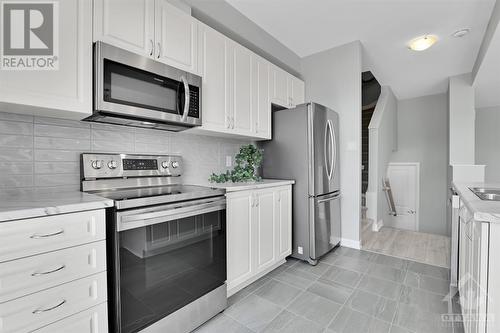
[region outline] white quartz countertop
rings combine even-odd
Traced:
[[[242,191],[247,190],[266,188],[273,187],[288,185],[292,185],[296,182],[293,180],[268,179],[264,179],[258,182],[252,182],[230,183],[222,183],[218,184],[216,183],[212,183],[198,184],[201,185],[216,188],[224,189],[228,192]]]
[[[490,201],[482,200],[473,193],[469,188],[470,187],[496,188],[500,189],[500,184],[490,183],[457,183],[453,182],[453,187],[461,199],[476,221],[479,221],[495,223],[500,223],[500,201]]]
[[[58,191],[42,192],[34,190],[24,190],[17,192],[10,192],[0,193],[0,222],[37,217],[75,212],[88,210],[101,209],[114,206],[114,201],[99,196],[85,193],[78,191]]]

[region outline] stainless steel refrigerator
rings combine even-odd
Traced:
[[[340,243],[341,228],[340,205],[341,195],[340,191],[339,136],[339,118],[337,113],[327,107],[314,103],[305,103],[294,108],[274,111],[272,123],[273,127],[273,139],[262,144],[264,159],[262,170],[263,178],[294,179],[296,182],[293,188],[293,247],[292,256],[315,265],[320,257],[328,252]]]

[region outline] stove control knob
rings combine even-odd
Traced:
[[[173,161],[172,164],[172,168],[178,168],[179,166],[179,162],[177,161]]]
[[[108,165],[109,169],[116,169],[118,166],[117,162],[114,160],[112,160],[108,162]]]
[[[101,160],[94,160],[91,165],[93,169],[94,169],[98,170],[102,168],[103,164]]]
[[[163,161],[161,164],[162,168],[166,169],[167,168],[168,168],[169,163],[167,162],[169,161]]]

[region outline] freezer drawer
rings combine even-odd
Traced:
[[[311,259],[316,260],[340,243],[341,222],[340,209],[340,199],[341,197],[339,192],[337,192],[326,195],[314,197],[310,199],[314,209],[314,214],[311,227],[311,234],[310,253]]]

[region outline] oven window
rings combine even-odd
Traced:
[[[226,230],[225,210],[218,211],[157,224],[150,226],[119,232],[120,279],[121,333],[135,332],[163,318],[223,284],[226,279]]]
[[[184,87],[181,82],[157,75],[115,62],[108,60],[104,60],[104,100],[108,102],[149,109],[175,114],[180,114],[184,104]]]

